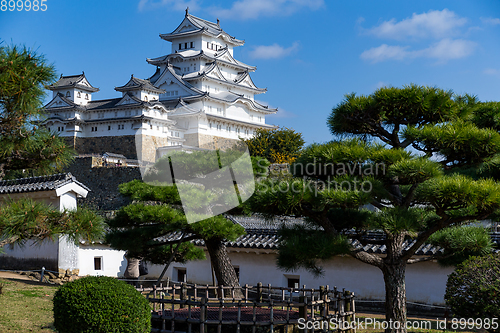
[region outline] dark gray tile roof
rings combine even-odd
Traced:
[[[73,87],[77,87],[85,91],[96,92],[100,90],[90,85],[90,87],[85,84],[80,83],[84,81],[90,84],[86,78],[84,73],[82,71],[82,74],[76,75],[65,76],[61,75],[59,80],[53,84],[47,86],[48,89],[53,90],[57,89]]]
[[[136,78],[132,75],[130,80],[124,86],[118,87],[115,88],[116,91],[124,92],[125,91],[135,90],[139,89],[152,91],[161,94],[165,92],[163,89],[160,89],[152,85],[150,81],[137,78]]]
[[[218,23],[211,22],[194,16],[186,12],[185,18],[199,30],[191,30],[186,32],[176,33],[160,34],[161,38],[168,40],[168,38],[176,36],[189,35],[193,33],[197,33],[203,31],[215,37],[222,35],[227,36],[230,41],[237,45],[245,44],[243,40],[236,39],[236,38],[230,35],[222,29],[220,27]],[[176,28],[174,31],[178,29]]]
[[[55,190],[69,183],[75,183],[84,188],[85,190],[89,191],[91,190],[78,181],[76,179],[71,173],[63,173],[46,176],[43,176],[0,181],[0,194],[26,193],[31,192]]]

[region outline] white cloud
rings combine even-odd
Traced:
[[[360,56],[361,59],[373,62],[374,63],[389,60],[409,60],[417,58],[428,58],[437,60],[440,62],[446,62],[447,60],[464,58],[472,54],[476,48],[477,44],[469,40],[445,38],[433,44],[427,48],[419,50],[409,50],[409,46],[390,46],[386,44],[364,51]]]
[[[398,60],[402,60],[408,57],[412,52],[407,51],[408,47],[396,46],[390,46],[386,44],[382,44],[382,45],[378,47],[372,48],[363,52],[360,56],[361,59],[366,60],[372,61],[374,63],[392,59]]]
[[[435,38],[437,39],[454,36],[459,33],[458,29],[467,23],[467,19],[457,16],[454,12],[444,8],[442,11],[432,10],[426,13],[420,14],[413,13],[412,17],[404,19],[398,22],[394,18],[370,29],[366,30],[366,33],[374,35],[380,38],[386,38],[400,40],[408,38]]]
[[[495,76],[500,76],[500,70],[498,69],[490,68],[486,68],[488,69],[483,70],[483,74]]]
[[[500,18],[484,17],[480,17],[481,21],[486,24],[495,25],[500,25]]]
[[[242,0],[238,1],[235,1],[230,8],[213,7],[209,9],[212,14],[220,18],[231,19],[256,19],[261,17],[282,16],[287,16],[304,9],[316,10],[324,6],[324,0]]]
[[[151,9],[155,9],[161,7],[166,7],[178,11],[185,10],[188,6],[190,10],[196,10],[200,8],[198,4],[198,0],[144,0],[140,0],[138,6],[139,11]]]
[[[294,42],[291,46],[286,48],[275,43],[271,45],[267,46],[261,45],[263,46],[258,46],[254,47],[253,51],[251,51],[250,56],[255,59],[271,59],[282,58],[287,56],[298,50],[299,46],[299,42]]]

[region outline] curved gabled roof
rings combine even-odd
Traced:
[[[216,81],[222,83],[231,85],[240,88],[247,89],[259,93],[263,93],[268,90],[264,88],[259,88],[254,84],[249,75],[247,71],[241,73],[237,78],[233,80],[229,80],[225,77],[220,68],[217,60],[210,64],[203,72],[194,72],[182,75],[182,78],[186,81],[194,80],[204,78]],[[241,84],[248,76],[248,85]]]
[[[56,82],[46,87],[47,89],[52,90],[57,90],[71,88],[78,88],[85,91],[91,92],[95,92],[99,91],[99,88],[96,88],[91,85],[86,78],[84,72],[78,75],[64,76],[61,73],[60,79]]]
[[[245,71],[255,72],[256,66],[249,65],[237,60],[232,56],[227,47],[224,48],[210,54],[212,52],[208,52],[201,50],[189,50],[177,51],[174,53],[154,58],[147,58],[146,61],[150,64],[158,66],[164,64],[168,63],[170,59],[177,57],[181,57],[183,60],[187,60],[200,57],[204,58],[208,60],[208,62],[212,62],[216,60],[220,63],[236,67]]]
[[[269,106],[265,106],[253,100],[247,98],[242,95],[237,94],[230,92],[221,92],[217,93],[207,93],[206,97],[210,98],[214,100],[221,101],[231,104],[233,104],[239,101],[250,105],[256,110],[265,113],[275,113],[279,110],[267,107]]]
[[[137,90],[145,90],[153,92],[160,94],[164,93],[165,91],[154,86],[149,80],[145,80],[137,78],[136,78],[132,75],[129,81],[124,85],[120,87],[115,87],[115,90],[121,92]]]
[[[219,38],[223,39],[229,43],[239,46],[244,44],[244,40],[240,40],[230,35],[223,30],[218,23],[214,23],[191,15],[186,11],[185,18],[173,32],[166,34],[160,34],[160,37],[163,39],[171,42],[177,38],[201,33],[209,35],[213,37]]]
[[[69,99],[65,97],[62,93],[58,92],[51,101],[44,106],[44,109],[52,111],[64,110],[68,110],[76,108],[79,109],[83,110],[86,108],[83,106],[75,103]],[[52,103],[59,98],[63,103],[67,104],[66,105],[47,108]]]
[[[165,76],[168,72],[179,84],[183,86],[187,89],[191,91],[193,96],[201,96],[205,94],[204,92],[192,85],[188,82],[184,80],[183,80],[182,76],[181,76],[175,72],[172,65],[169,64],[165,69],[156,79],[153,83],[159,86],[158,81]]]

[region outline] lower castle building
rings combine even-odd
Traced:
[[[228,147],[241,138],[251,138],[257,128],[275,128],[266,123],[266,116],[278,111],[255,101],[255,95],[263,93],[267,90],[256,87],[249,74],[257,69],[233,58],[233,47],[244,45],[244,41],[231,36],[221,29],[219,22],[215,23],[193,16],[187,10],[184,19],[172,33],[160,34],[161,38],[172,43],[171,54],[146,60],[157,68],[152,76],[146,79],[140,79],[132,76],[125,85],[114,88],[122,95],[116,98],[100,100],[93,99],[93,94],[100,90],[91,85],[84,74],[60,77],[58,81],[48,87],[53,93],[53,99],[45,106],[46,118],[44,124],[52,131],[58,132],[79,154],[100,154],[107,152],[123,155],[130,159],[154,161],[157,155],[157,148],[173,146],[187,146],[212,149]]]

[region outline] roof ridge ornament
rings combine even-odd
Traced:
[[[185,16],[187,17],[189,14],[189,6],[188,6],[185,11]]]
[[[217,20],[217,26],[220,27],[220,21],[218,17]]]

